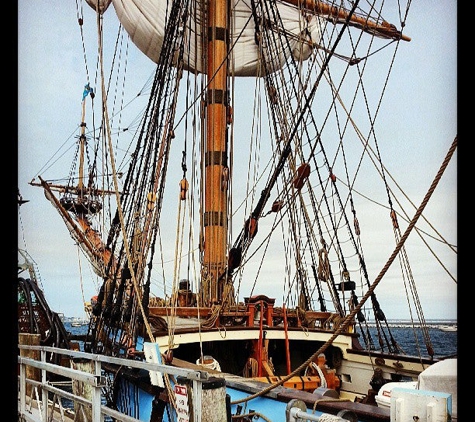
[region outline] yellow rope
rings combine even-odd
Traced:
[[[174,264],[174,270],[172,284],[172,289],[170,303],[170,312],[168,324],[168,347],[170,351],[174,346],[174,334],[176,326],[176,309],[178,298],[178,282],[179,274],[178,274],[181,262],[181,253],[183,245],[183,227],[185,219],[185,214],[182,215],[182,201],[179,195],[178,201],[179,199],[178,209],[176,234]]]

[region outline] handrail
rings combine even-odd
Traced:
[[[156,371],[184,377],[190,380],[205,380],[209,379],[209,372],[198,370],[193,370],[165,365],[151,362],[140,361],[103,355],[90,353],[74,350],[63,349],[55,347],[45,346],[18,345],[18,348],[25,350],[34,350],[48,353],[56,353],[60,355],[67,356],[74,358],[81,358],[93,360],[98,362],[140,369],[144,369],[150,371]],[[28,363],[32,366],[38,367],[35,363],[35,365]],[[25,358],[19,356],[19,360]]]
[[[357,416],[354,412],[350,411],[341,411],[336,415],[324,413],[320,415],[313,414],[307,412],[307,408],[305,403],[301,400],[297,399],[293,399],[289,401],[286,407],[286,422],[314,421],[315,422],[338,422],[357,421]]]
[[[92,418],[90,422],[102,422],[104,415],[109,416],[120,422],[139,422],[139,420],[108,407],[102,403],[102,389],[106,384],[106,378],[102,374],[101,364],[107,364],[140,369],[183,377],[191,381],[195,387],[194,390],[200,390],[201,382],[209,379],[209,373],[205,371],[199,371],[182,368],[173,367],[152,362],[145,362],[90,353],[47,346],[36,346],[19,344],[18,349],[40,352],[40,359],[18,355],[19,375],[19,417],[29,421],[45,420],[52,420],[53,414],[56,410],[55,401],[57,397],[65,398],[92,410]],[[76,395],[56,387],[47,380],[47,373],[58,375],[74,381],[79,381],[91,387],[92,391],[91,399]],[[48,361],[48,357],[52,353],[73,358],[90,360],[94,362],[94,373],[87,372],[59,365]],[[29,398],[30,409],[34,399],[34,391],[37,395],[37,399],[39,411],[39,419],[33,418],[27,408],[28,397]],[[40,380],[27,378],[27,366],[41,370]],[[49,405],[48,393],[54,393],[53,406]],[[31,398],[27,394],[27,385],[32,385]],[[61,421],[65,421],[63,410],[60,404]],[[200,413],[198,408],[195,417]],[[47,418],[50,410],[51,416]]]

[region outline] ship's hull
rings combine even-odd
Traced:
[[[227,421],[235,420],[250,421],[255,417],[262,417],[262,420],[276,421],[285,420],[286,412],[294,400],[305,404],[307,411],[315,416],[320,416],[324,414],[337,415],[343,412],[351,412],[352,416],[356,417],[357,422],[390,422],[390,414],[388,409],[362,403],[356,403],[346,400],[336,400],[330,396],[326,397],[322,395],[280,387],[267,394],[259,395],[248,400],[249,396],[254,395],[265,388],[266,384],[258,381],[230,375],[225,375],[227,401],[229,402],[229,412],[231,416]],[[167,407],[167,403],[156,401],[156,394],[129,380],[122,380],[116,392],[116,404],[119,411],[145,422],[154,421],[168,422],[174,419],[173,413]],[[243,419],[236,419],[240,414]],[[316,401],[320,402],[315,406]]]

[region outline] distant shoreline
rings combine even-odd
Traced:
[[[423,324],[415,321],[405,320],[399,319],[401,320],[387,320],[388,326],[392,328],[408,328],[413,327],[417,328],[422,326]],[[457,326],[458,320],[450,320],[438,319],[436,320],[426,320],[425,325],[433,328],[437,328],[451,326]],[[367,321],[367,325],[370,327],[375,327],[376,323],[373,321]]]

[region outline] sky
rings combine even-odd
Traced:
[[[81,117],[81,97],[87,73],[92,78],[95,69],[85,68],[83,56],[94,52],[95,34],[84,33],[86,49],[84,54],[80,29],[77,22],[76,4],[82,4],[87,9],[87,3],[74,0],[18,0],[18,189],[24,200],[30,201],[19,207],[18,232],[18,247],[27,251],[35,262],[46,298],[51,308],[68,316],[84,316],[83,303],[96,293],[97,285],[88,282],[90,271],[78,255],[78,251],[56,211],[44,197],[41,189],[30,186],[28,182],[39,174],[43,174],[61,156],[54,156],[55,152],[77,134],[77,125]],[[400,79],[389,88],[388,96],[394,99],[394,112],[386,116],[391,141],[392,169],[404,175],[407,189],[416,204],[420,203],[435,175],[457,133],[457,2],[453,0],[439,2],[416,0],[412,4],[405,31],[412,41],[403,45],[404,53],[399,55],[395,73]],[[442,220],[443,225],[437,229],[453,243],[457,245],[457,189],[456,180],[457,168],[455,155],[444,176],[444,183],[435,194],[428,214],[436,221]],[[446,280],[443,289],[433,290],[434,283],[439,274],[428,270],[427,283],[423,291],[426,295],[426,319],[455,319],[457,314],[457,285],[451,280]],[[132,48],[128,52],[129,71],[137,75],[131,92],[139,92],[144,82],[152,76],[155,65],[137,50]],[[387,302],[387,307],[396,311],[392,316],[397,317],[397,302]],[[84,19],[95,19],[92,12],[84,9]],[[450,263],[452,273],[456,275],[456,255]],[[105,16],[112,21],[114,11],[111,5]],[[116,31],[117,27],[115,21],[106,27],[110,31]]]

